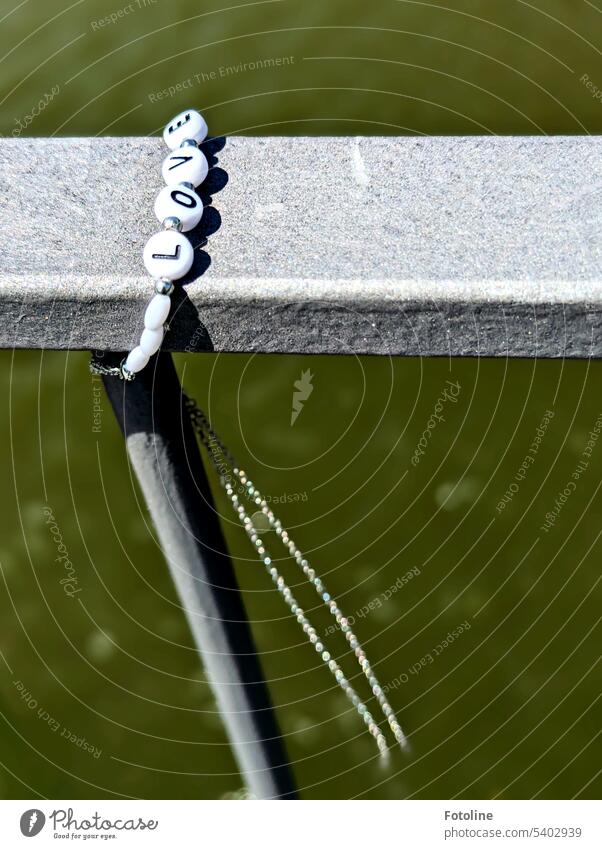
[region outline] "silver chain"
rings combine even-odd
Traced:
[[[90,372],[94,374],[114,376],[124,379],[121,367],[112,367],[106,366],[101,363],[92,355],[89,365]]]
[[[404,749],[409,748],[408,742],[358,639],[336,601],[326,589],[322,581],[275,515],[257,487],[237,465],[230,452],[212,428],[206,416],[193,399],[184,394],[184,403],[196,432],[206,448],[211,462],[238,518],[273,582],[310,642],[314,647],[361,718],[374,738],[382,758],[388,758],[387,741],[369,710],[344,675],[340,666],[328,650],[293,595],[268,553],[259,533],[240,498],[256,506],[266,518],[271,528],[304,574],[332,615],[343,633],[361,668],[398,744]]]

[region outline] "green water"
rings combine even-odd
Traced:
[[[220,494],[216,496],[296,777],[304,797],[599,797],[599,584],[602,446],[589,436],[602,412],[599,363],[193,355],[177,357],[189,390],[208,410],[218,430],[278,505],[282,517],[349,613],[414,747],[411,758],[396,754],[388,771],[380,769],[371,743],[253,559]],[[60,89],[23,134],[155,133],[172,113],[191,103],[204,107],[213,133],[517,133],[601,132],[602,105],[581,78],[602,86],[600,12],[582,2],[509,3],[258,3],[229,8],[158,0],[100,28],[91,23],[127,5],[34,3],[0,12],[5,58],[2,64],[2,133],[8,136],[54,86]],[[57,798],[132,797],[212,798],[239,794],[242,784],[107,403],[88,372],[86,354],[3,352],[0,356],[3,490],[0,520],[1,755],[0,796]],[[447,380],[460,385],[422,455],[414,453]],[[293,385],[310,368],[313,391],[291,427]],[[294,590],[323,633],[331,624],[302,586]],[[196,84],[162,100],[156,92],[192,78]],[[554,521],[545,519],[573,480]],[[328,635],[335,653],[343,652],[341,634]],[[73,564],[68,576],[60,552]]]

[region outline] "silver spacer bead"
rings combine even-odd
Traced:
[[[184,139],[180,145],[180,148],[189,147],[193,147],[198,148],[198,143],[193,139]]]
[[[183,224],[178,217],[170,216],[165,218],[162,223],[165,230],[176,230],[181,233]]]
[[[195,187],[193,183],[185,181],[183,181],[178,185],[180,185],[190,190],[195,190]]]
[[[174,289],[174,285],[172,281],[167,279],[160,279],[155,281],[155,292],[158,294],[167,295],[171,295]]]

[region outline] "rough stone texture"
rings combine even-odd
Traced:
[[[105,377],[105,388],[126,441],[129,458],[157,530],[157,535],[203,663],[204,673],[212,689],[245,784],[257,798],[294,798],[296,793],[294,780],[255,646],[242,599],[189,416],[183,403],[182,390],[170,355],[161,355],[131,383]],[[189,756],[198,764],[203,754]]]
[[[178,294],[164,348],[193,350],[447,355],[588,357],[602,355],[602,137],[514,138],[236,138],[212,140],[204,145],[213,166],[202,192],[207,208],[199,226],[191,235],[197,258]],[[152,288],[141,261],[144,242],[157,228],[152,202],[162,185],[160,166],[167,149],[155,138],[0,140],[1,230],[0,264],[1,346],[124,350],[136,343]]]

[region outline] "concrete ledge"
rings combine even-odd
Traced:
[[[421,355],[583,357],[602,355],[602,138],[593,137],[451,138],[237,138],[212,140],[204,145],[213,166],[202,193],[207,207],[198,229],[191,234],[196,256],[195,266],[179,291],[165,347],[171,350],[196,350]],[[0,140],[1,227],[0,265],[1,347],[127,349],[135,342],[152,287],[140,259],[145,241],[158,227],[151,207],[162,183],[159,168],[166,150],[157,138]]]

